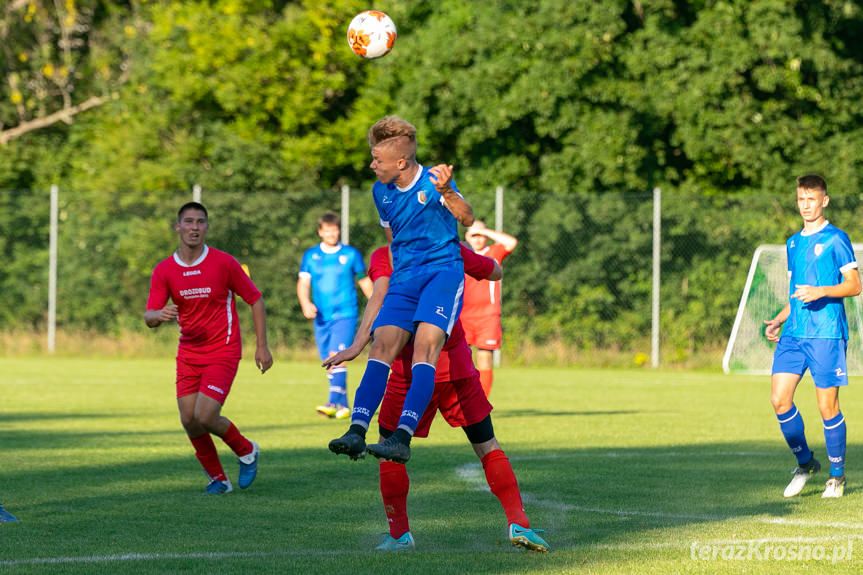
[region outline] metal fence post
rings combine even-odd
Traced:
[[[347,246],[350,242],[349,238],[350,220],[350,187],[346,184],[341,187],[341,242]]]
[[[653,191],[653,242],[652,303],[651,353],[651,364],[654,369],[659,366],[660,340],[660,282],[661,244],[661,189],[657,186]]]
[[[59,191],[57,185],[52,185],[50,189],[50,220],[49,243],[49,273],[47,343],[47,349],[49,353],[53,354],[55,350],[56,326],[56,299],[57,277],[58,211],[58,199]]]
[[[504,191],[502,186],[498,186],[495,191],[495,230],[499,232],[503,232],[503,203]],[[493,351],[493,367],[499,367],[501,363],[501,350],[499,349]],[[501,288],[501,298],[503,297],[502,292],[502,280],[499,280]]]

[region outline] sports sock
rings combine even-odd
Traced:
[[[347,405],[346,380],[347,382],[347,368],[343,367],[337,367],[332,369],[328,376],[330,380],[329,395],[329,403],[336,405]]]
[[[780,424],[781,431],[786,441],[792,452],[796,457],[799,464],[804,464],[810,461],[812,457],[812,453],[807,444],[804,431],[804,422],[796,406],[792,404],[791,409],[785,413],[777,414],[777,418]]]
[[[380,488],[389,527],[390,536],[397,539],[410,530],[406,504],[410,481],[405,465],[389,461],[381,461],[379,465]]]
[[[516,523],[524,527],[530,527],[530,522],[526,515],[515,475],[507,457],[502,450],[496,449],[485,455],[481,460],[488,484],[492,492],[499,500],[504,510],[508,523]]]
[[[846,447],[846,425],[844,417],[841,411],[835,417],[828,420],[823,420],[824,432],[827,455],[830,462],[830,476],[837,477],[844,474],[844,466]]]
[[[369,359],[360,384],[355,393],[352,415],[352,423],[358,423],[367,429],[373,415],[376,411],[382,400],[385,392],[390,369],[389,365],[377,360]]]
[[[493,378],[493,370],[483,370],[479,370],[481,386],[486,396],[489,397],[491,391]]]
[[[198,460],[209,477],[213,480],[223,481],[227,479],[219,459],[217,451],[211,435],[207,432],[202,435],[189,438],[195,450],[195,455]]]
[[[228,429],[221,438],[232,450],[236,455],[241,457],[250,453],[253,451],[253,447],[250,441],[243,436],[232,422],[229,422],[230,424]]]
[[[422,416],[433,394],[435,382],[435,367],[427,363],[417,363],[412,366],[412,381],[405,398],[403,410],[400,418],[398,427],[407,431],[412,435]]]

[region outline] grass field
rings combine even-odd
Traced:
[[[412,481],[409,508],[417,552],[392,555],[372,552],[387,527],[378,490],[376,460],[354,462],[327,452],[326,443],[344,431],[346,423],[321,419],[312,409],[324,396],[324,376],[314,364],[278,364],[265,376],[255,373],[251,360],[244,360],[224,413],[262,447],[260,475],[251,489],[216,498],[199,495],[206,482],[179,425],[173,394],[173,360],[0,359],[0,499],[22,522],[0,525],[0,572],[7,573],[452,573],[779,573],[801,568],[813,573],[860,573],[863,569],[863,518],[860,513],[863,446],[863,407],[857,379],[841,397],[849,423],[849,484],[844,499],[821,500],[824,471],[796,499],[784,500],[781,495],[795,461],[783,443],[768,400],[769,378],[706,373],[519,368],[497,370],[493,394],[495,430],[516,471],[533,526],[545,529],[552,553],[532,554],[511,548],[505,538],[506,520],[496,499],[486,489],[482,469],[462,433],[437,420],[429,439],[415,441],[409,469]],[[823,436],[808,377],[797,396],[813,449],[825,461]],[[227,472],[236,480],[236,462],[225,446],[218,443]],[[349,374],[355,385],[360,368]]]

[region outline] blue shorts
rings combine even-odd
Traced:
[[[314,332],[320,358],[324,360],[333,353],[346,349],[352,342],[354,337],[357,321],[357,317],[349,317],[325,321],[321,321],[316,318],[314,322]]]
[[[772,370],[772,374],[781,373],[790,373],[802,376],[808,368],[816,386],[820,388],[828,388],[848,385],[846,359],[847,339],[798,338],[790,336],[782,336],[775,350]]]
[[[463,301],[464,275],[462,266],[453,267],[422,274],[417,274],[405,281],[390,285],[381,308],[372,326],[372,331],[379,327],[389,325],[396,326],[415,334],[418,323],[422,322],[435,325],[449,335],[460,313]]]

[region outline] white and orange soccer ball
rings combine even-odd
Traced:
[[[388,15],[382,12],[373,10],[366,10],[355,16],[348,27],[347,40],[350,47],[356,54],[364,58],[371,59],[382,57],[391,51],[397,36],[397,31],[394,23]]]

